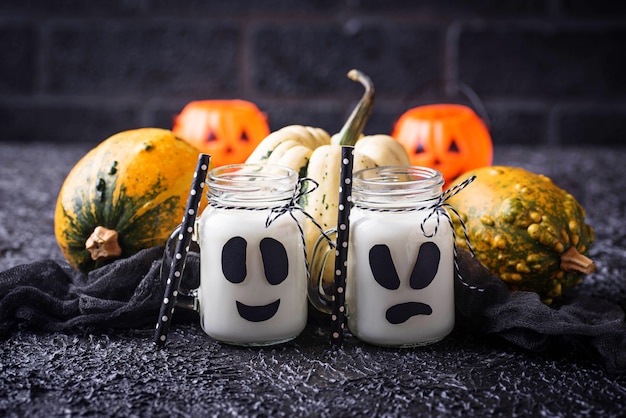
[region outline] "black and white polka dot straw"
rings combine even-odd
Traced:
[[[354,151],[354,147],[350,146],[342,146],[341,159],[338,216],[336,246],[335,271],[333,287],[333,299],[332,308],[330,341],[332,347],[337,348],[341,347],[344,338],[345,318],[345,299],[346,277],[348,252],[349,230],[349,220],[351,205],[352,178]]]
[[[165,343],[171,322],[181,281],[198,211],[206,179],[210,158],[209,154],[200,154],[198,160],[186,206],[175,247],[175,254],[172,259],[163,299],[155,331],[154,338],[155,344],[161,346]]]

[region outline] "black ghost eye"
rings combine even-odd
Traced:
[[[400,285],[400,281],[392,259],[390,251],[387,245],[380,244],[372,247],[369,252],[369,261],[371,270],[375,280],[383,287],[390,290],[398,289]]]
[[[457,143],[455,139],[452,139],[451,143],[448,149],[448,152],[451,153],[459,153],[460,151],[458,147]]]
[[[276,285],[281,283],[287,278],[288,272],[288,259],[286,250],[282,244],[282,243],[272,238],[266,237],[261,240],[260,247],[264,268],[265,276],[268,282],[272,285]]]
[[[249,138],[248,135],[246,131],[243,131],[241,135],[241,138],[240,138],[242,142],[249,142]]]
[[[239,236],[235,236],[227,241],[222,250],[222,270],[225,277],[230,283],[239,283],[243,282],[247,274],[246,267],[246,251],[247,243],[245,239]]]
[[[437,273],[440,259],[440,251],[437,245],[432,242],[425,242],[420,247],[415,265],[412,271],[410,279],[410,286],[414,289],[423,289],[430,285],[434,279]]]

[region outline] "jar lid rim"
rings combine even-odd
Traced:
[[[243,201],[247,200],[256,201],[283,200],[288,199],[293,195],[295,186],[298,180],[298,173],[290,167],[268,164],[232,164],[217,167],[211,170],[207,177],[208,195],[212,198],[216,198],[235,201],[239,200]]]
[[[251,163],[246,163],[242,164],[233,164],[220,166],[216,167],[209,171],[208,176],[209,180],[224,178],[235,178],[239,176],[244,177],[252,177],[257,176],[265,180],[297,177],[297,173],[293,168],[286,166],[270,164]]]
[[[397,185],[400,187],[413,185],[415,189],[429,189],[443,186],[444,180],[442,173],[435,169],[429,167],[419,166],[382,166],[359,170],[353,174],[353,186],[358,188],[387,187],[392,184]],[[411,176],[407,179],[402,179],[401,176]]]

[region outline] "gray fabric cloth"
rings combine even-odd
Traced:
[[[164,283],[159,279],[163,252],[163,247],[154,247],[140,252],[134,256],[111,263],[84,275],[67,264],[48,260],[17,266],[0,274],[0,338],[5,338],[18,326],[54,332],[90,327],[109,328],[123,328],[146,327],[151,320],[155,322],[164,291]],[[193,277],[199,272],[192,261],[189,265],[189,277]]]
[[[459,262],[462,276],[472,284],[485,290],[481,292],[471,290],[457,282],[456,288],[457,319],[468,331],[486,334],[497,335],[515,346],[531,351],[538,352],[556,349],[563,351],[581,350],[592,357],[609,372],[620,374],[626,372],[626,325],[624,321],[624,312],[617,304],[604,299],[582,295],[575,295],[558,300],[553,306],[544,305],[536,293],[520,291],[510,292],[501,280],[489,272],[465,251],[459,251]]]
[[[122,329],[151,327],[155,325],[165,287],[161,274],[163,247],[153,247],[128,258],[117,261],[86,274],[80,273],[67,264],[50,261],[42,261],[15,267],[0,274],[0,338],[7,338],[18,326],[52,332],[67,332],[89,328],[111,328]],[[474,334],[497,335],[516,346],[529,351],[546,351],[556,347],[560,350],[584,350],[610,373],[620,374],[626,371],[626,327],[624,323],[624,313],[620,307],[606,300],[581,296],[552,307],[544,305],[536,294],[529,292],[510,292],[499,278],[491,274],[465,251],[459,250],[459,267],[463,281],[457,280],[455,287],[457,314],[457,327]],[[181,286],[187,288],[196,287],[199,275],[199,258],[197,253],[190,252]],[[179,321],[190,320],[196,316],[181,310],[173,316]]]

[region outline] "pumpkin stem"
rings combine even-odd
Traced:
[[[573,246],[568,249],[568,250],[561,254],[561,262],[560,269],[569,272],[579,272],[584,274],[588,274],[592,273],[596,271],[596,266],[594,262],[590,259],[582,254]]]
[[[90,252],[92,260],[101,261],[121,256],[122,250],[118,243],[118,232],[98,225],[85,243],[85,248]]]
[[[347,75],[351,80],[360,82],[365,87],[365,91],[361,99],[340,131],[337,135],[339,139],[339,145],[353,146],[362,134],[364,127],[372,112],[375,93],[374,86],[371,80],[368,76],[356,69],[352,69]]]

